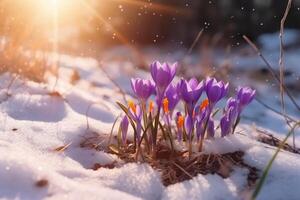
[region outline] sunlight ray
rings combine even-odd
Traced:
[[[91,12],[94,17],[95,17],[100,21],[106,26],[110,28],[114,33],[120,42],[124,45],[125,45],[131,49],[134,54],[140,61],[140,63],[144,65],[145,63],[145,56],[136,48],[132,45],[126,37],[122,34],[110,23],[105,20],[102,15],[98,13],[95,9],[86,2],[85,2],[82,0],[80,0],[80,4],[81,2],[83,6]]]

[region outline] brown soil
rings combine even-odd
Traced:
[[[48,180],[44,179],[40,179],[42,180],[38,180],[35,184],[35,186],[40,188],[48,186],[49,183]]]
[[[249,171],[247,179],[248,185],[249,187],[253,186],[259,177],[258,174],[259,170],[245,163],[243,159],[244,153],[245,152],[239,151],[223,154],[204,154],[194,155],[190,159],[187,152],[172,152],[170,148],[161,144],[157,148],[156,160],[147,155],[139,155],[139,162],[149,163],[153,168],[161,173],[162,183],[166,186],[191,179],[199,174],[216,174],[224,178],[228,178],[235,168],[245,168]],[[98,144],[105,139],[94,135],[90,139],[86,138],[81,144],[81,148],[90,148],[98,150],[103,150],[109,153],[118,155],[125,163],[136,162],[136,154],[132,144],[129,144],[126,150],[122,149],[118,149],[116,145],[111,145],[107,148],[103,148]],[[118,163],[115,162],[103,165],[96,162],[91,168],[95,170],[103,168],[108,168],[110,169],[121,166]]]

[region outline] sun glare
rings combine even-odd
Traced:
[[[71,14],[74,14],[78,7],[78,0],[30,0],[33,7],[34,7],[38,10],[40,10],[40,14],[44,16],[43,17],[47,18],[51,17],[56,13],[60,13],[58,14],[62,17],[65,17],[66,13],[72,10],[73,13]]]

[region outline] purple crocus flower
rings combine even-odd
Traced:
[[[232,122],[229,117],[227,113],[225,113],[221,119],[220,121],[221,135],[223,137],[224,137],[230,134],[232,130]]]
[[[223,81],[219,81],[219,82],[214,78],[207,78],[205,87],[207,96],[211,104],[215,104],[216,103],[225,96],[226,96],[228,92],[229,85],[227,82],[226,85]]]
[[[172,113],[178,103],[180,99],[178,93],[178,85],[174,86],[173,84],[170,84],[166,90],[165,95],[165,96],[168,100],[168,105],[170,113]]]
[[[131,79],[131,86],[133,91],[137,97],[138,98],[143,101],[146,101],[155,91],[155,87],[154,83],[150,80],[140,79],[141,78],[137,78],[135,79]]]
[[[204,85],[202,80],[199,84],[198,81],[194,78],[193,78],[188,81],[181,79],[180,84],[180,95],[181,97],[185,102],[187,106],[188,112],[188,114],[192,116],[194,109],[194,108],[202,93],[204,89]]]
[[[227,112],[229,116],[230,119],[235,123],[235,122],[240,114],[239,109],[238,110],[239,106],[238,100],[234,99],[236,98],[230,97],[227,101],[227,102],[224,112]]]
[[[191,142],[192,136],[192,132],[194,128],[194,121],[190,115],[187,115],[185,118],[184,124],[186,132],[190,142]]]
[[[126,143],[127,134],[128,130],[129,122],[127,116],[125,115],[122,120],[120,124],[120,127],[122,139],[123,144],[125,145]]]
[[[242,87],[238,89],[237,95],[237,99],[239,103],[239,109],[241,110],[253,100],[255,96],[256,92],[256,91],[248,87]]]
[[[166,89],[169,85],[173,79],[176,73],[177,63],[175,63],[171,65],[167,63],[161,63],[157,61],[150,65],[151,71],[151,75],[156,85],[157,89],[157,95],[159,95],[159,100],[162,100],[163,97],[162,97]]]

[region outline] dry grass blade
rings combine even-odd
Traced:
[[[176,166],[178,168],[188,176],[192,179],[194,177],[189,173],[183,168],[181,166],[174,162],[171,163]]]
[[[56,152],[63,152],[69,147],[71,147],[69,146],[73,143],[71,142],[67,144],[56,148],[53,150]]]
[[[63,99],[63,96],[60,92],[56,91],[52,91],[48,93],[49,96],[61,98]]]
[[[256,131],[260,133],[258,136],[257,140],[263,143],[267,144],[271,146],[278,147],[280,145],[282,145],[282,140],[279,139],[274,136],[270,133],[269,133],[265,130],[257,128],[256,127]],[[286,151],[292,152],[293,153],[300,154],[300,149],[295,148],[287,143],[285,143],[282,148],[283,149]]]
[[[113,124],[109,137],[107,144],[108,147],[111,143],[112,138],[113,134],[113,131],[116,124],[120,116],[117,116]]]

